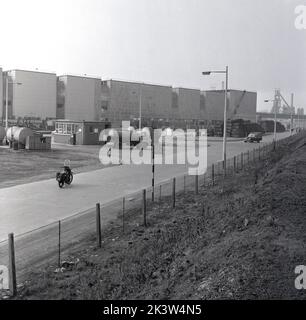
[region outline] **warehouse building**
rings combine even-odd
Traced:
[[[108,80],[102,81],[102,94],[101,119],[110,121],[113,127],[117,127],[120,126],[123,120],[133,122],[136,118],[138,123],[141,108],[141,113],[142,125],[150,125],[151,122],[162,117],[166,119],[172,117],[172,87],[168,86],[156,85],[141,83],[116,80]]]
[[[7,77],[9,82],[8,89],[8,115],[9,119],[28,118],[39,119],[56,118],[56,74],[52,73],[36,71],[20,70],[17,69],[4,72],[3,82],[4,82],[3,88],[4,86],[3,92],[6,92],[6,79]],[[2,114],[5,118],[5,102],[2,108]]]
[[[57,82],[57,95],[56,118],[59,119],[67,119],[77,121],[99,121],[101,117],[101,79],[92,77],[69,75],[63,75],[58,77]]]
[[[257,95],[257,93],[253,92],[237,90],[228,90],[228,104],[227,119],[241,119],[256,122]],[[206,117],[210,121],[223,121],[224,117],[224,90],[210,90],[208,91],[204,91],[202,92],[205,102]]]
[[[195,89],[181,88],[173,88],[172,107],[172,118],[174,119],[193,120],[197,120],[201,119],[204,115],[200,107],[200,101],[201,99],[200,94],[200,90]]]

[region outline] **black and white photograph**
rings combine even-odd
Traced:
[[[87,319],[158,316],[210,319],[209,308],[221,309],[221,302],[300,301],[306,297],[306,0],[26,0],[0,0],[1,49],[0,54],[0,307],[29,306],[34,302],[62,300],[66,303],[94,301],[97,313]]]

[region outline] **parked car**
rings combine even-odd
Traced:
[[[262,135],[264,135],[260,132],[251,132],[246,138],[244,141],[245,142],[255,142],[259,143],[262,139]]]

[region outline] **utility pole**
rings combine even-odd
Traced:
[[[225,88],[224,104],[224,114],[223,141],[223,155],[224,171],[225,175],[226,173],[226,150],[227,130],[227,114],[228,90],[228,79],[229,69],[227,65],[225,71],[221,70],[222,71],[204,71],[203,70],[202,75],[207,76],[212,74],[213,73],[221,73],[225,74],[226,78],[225,84]]]
[[[293,117],[294,101],[294,95],[295,94],[291,93],[291,106],[290,110],[291,110],[290,127],[290,135],[292,135],[293,127]]]
[[[8,83],[9,85],[8,75],[6,75],[6,123],[5,128],[7,133],[8,127]]]
[[[142,82],[139,87],[139,127],[140,131],[142,127],[142,122],[141,124],[142,120]]]
[[[226,149],[227,131],[227,112],[228,88],[228,66],[226,66],[226,78],[225,93],[224,110],[224,125],[223,142],[223,153],[224,169],[225,175],[226,173]]]

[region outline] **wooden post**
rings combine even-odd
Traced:
[[[261,150],[260,145],[258,149],[259,153],[259,161],[261,158],[260,152]]]
[[[124,234],[125,228],[125,222],[124,224],[125,220],[124,222],[125,214],[125,197],[123,197],[122,204],[122,229]]]
[[[234,171],[236,174],[236,168],[237,170],[236,166],[237,168],[236,160],[236,156],[234,156]]]
[[[250,151],[248,149],[247,156],[248,160],[246,161],[248,161],[248,165],[249,165],[250,159]]]
[[[172,207],[175,208],[176,202],[175,195],[176,197],[176,189],[175,191],[176,183],[176,178],[173,178],[172,189]]]
[[[212,185],[214,185],[215,181],[215,168],[213,163],[212,165]]]
[[[159,212],[160,214],[161,204],[162,190],[162,185],[160,185],[159,188]]]
[[[142,208],[143,214],[144,224],[145,228],[147,225],[146,212],[147,214],[146,198],[146,191],[147,190],[143,189],[143,195]]]
[[[17,292],[17,283],[16,272],[15,257],[14,238],[14,234],[12,233],[11,232],[8,236],[9,256],[9,287],[10,293],[12,296],[16,296]]]
[[[102,241],[101,230],[101,220],[100,207],[100,203],[97,203],[96,206],[96,231],[97,243],[97,247],[101,248]]]
[[[184,194],[186,191],[186,175],[184,175]]]
[[[155,198],[155,192],[154,194],[155,188],[155,161],[154,148],[153,137],[152,139],[152,202],[154,202]]]
[[[241,170],[243,170],[244,164],[244,155],[242,151],[241,156]]]
[[[61,265],[61,222],[59,219],[58,224],[58,266],[60,269]]]
[[[197,196],[199,192],[198,191],[198,174],[196,174],[195,177],[195,193]]]

